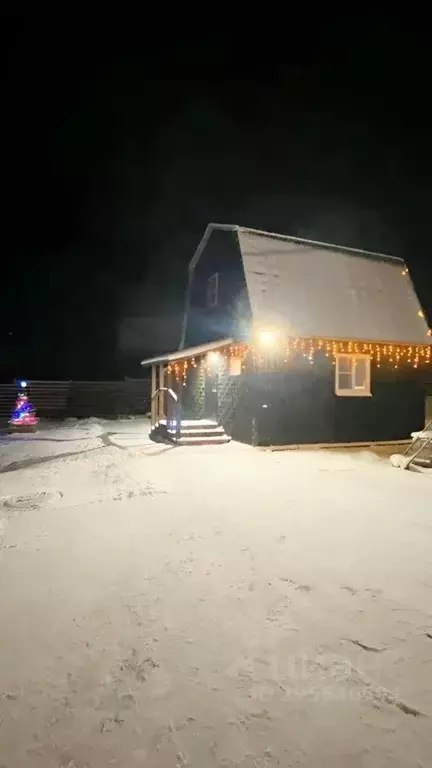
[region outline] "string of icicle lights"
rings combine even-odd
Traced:
[[[243,371],[250,365],[258,369],[262,366],[266,366],[270,363],[273,368],[285,367],[294,359],[298,357],[304,357],[310,364],[314,363],[317,356],[331,357],[334,362],[337,355],[344,354],[367,354],[377,367],[385,366],[395,369],[409,364],[414,368],[432,363],[432,346],[427,344],[416,345],[403,343],[395,344],[380,342],[323,339],[314,337],[308,338],[287,338],[283,343],[277,344],[273,349],[263,350],[257,345],[231,344],[199,359],[192,358],[177,362],[170,363],[167,367],[167,373],[173,373],[177,381],[185,380],[189,368],[205,367],[208,371],[210,365],[209,358],[212,354],[218,356],[221,361],[228,362],[230,357],[241,358]]]

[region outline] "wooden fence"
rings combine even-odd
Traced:
[[[150,411],[150,380],[146,378],[111,382],[57,381],[28,381],[28,389],[29,399],[35,407],[39,416],[63,419],[67,417],[73,417],[84,418],[92,416],[97,417],[112,417],[126,415],[144,414]],[[0,384],[0,417],[2,421],[8,418],[13,408],[18,390],[16,384]]]
[[[137,415],[150,412],[151,387],[149,378],[110,382],[50,381],[28,381],[29,398],[40,416],[63,419],[69,417],[85,418],[90,416],[99,417],[114,417],[124,415]],[[15,384],[0,384],[0,422],[7,420],[14,405],[18,389]],[[427,386],[426,407],[426,421],[432,421],[432,383]]]

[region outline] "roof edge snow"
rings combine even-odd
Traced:
[[[370,251],[346,246],[338,245],[320,241],[317,241],[296,236],[289,236],[242,226],[236,226],[235,229],[240,232],[249,233],[268,238],[286,241],[317,247],[369,257],[393,261],[404,265],[404,259],[383,253]]]
[[[234,339],[229,338],[187,348],[184,348],[174,352],[166,353],[156,357],[146,359],[140,362],[142,366],[147,366],[155,364],[161,364],[167,362],[173,362],[205,354],[211,351],[217,350],[221,348],[234,343]]]
[[[212,232],[216,230],[249,233],[268,238],[298,243],[307,246],[311,246],[334,250],[374,258],[396,262],[400,264],[404,264],[404,259],[384,253],[377,252],[319,241],[298,236],[292,236],[233,224],[213,223],[208,224],[204,233],[189,263],[189,272],[194,270],[209,239]]]

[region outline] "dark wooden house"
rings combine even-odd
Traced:
[[[143,361],[143,366],[152,366],[153,429],[185,442],[203,438],[221,441],[228,437],[255,445],[273,445],[388,442],[402,440],[424,426],[425,398],[425,368],[432,362],[430,333],[405,263],[398,258],[233,226],[210,224],[191,261],[180,350]]]

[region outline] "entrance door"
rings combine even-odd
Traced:
[[[217,421],[218,415],[218,398],[217,394],[218,386],[218,373],[219,355],[216,353],[209,353],[207,361],[207,369],[205,377],[204,404],[204,418],[205,418]]]

